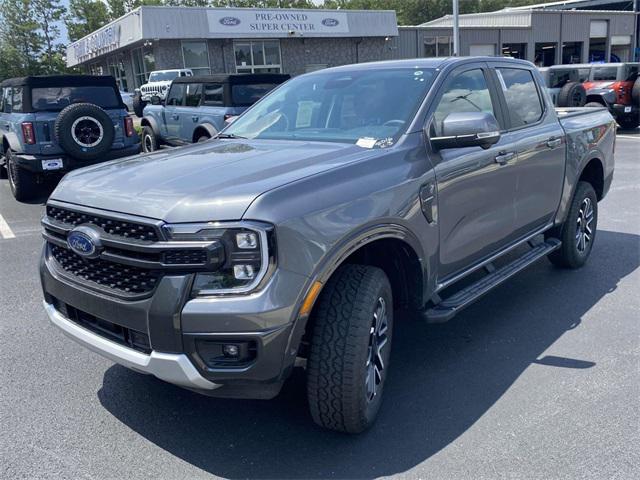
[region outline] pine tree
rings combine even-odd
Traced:
[[[110,20],[109,13],[106,4],[100,0],[70,0],[68,12],[64,19],[70,41],[74,42],[107,24]]]
[[[41,65],[42,73],[52,74],[53,73],[60,73],[65,70],[64,57],[64,48],[60,41],[60,30],[58,23],[62,20],[66,10],[61,4],[59,0],[32,0],[32,8],[35,22],[38,24],[43,43],[43,51],[41,55]]]
[[[9,76],[39,74],[42,70],[39,61],[45,42],[34,11],[32,0],[0,0],[0,44],[2,48],[1,55],[11,59],[10,70],[5,74]]]

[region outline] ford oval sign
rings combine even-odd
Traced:
[[[337,19],[333,18],[324,18],[321,23],[325,26],[328,27],[336,27],[339,23],[339,21]]]
[[[228,17],[224,17],[219,20],[219,23],[224,26],[236,26],[238,25],[242,22],[239,18],[227,16]]]
[[[67,237],[67,243],[70,249],[75,253],[86,258],[94,258],[98,257],[102,248],[98,232],[92,228],[87,226],[79,226],[71,231]]]

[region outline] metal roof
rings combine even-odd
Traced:
[[[562,1],[557,1],[517,7],[508,7],[504,10],[528,10],[532,9],[536,10],[541,9],[547,9],[560,10],[582,8],[587,9],[597,7],[609,6],[614,7],[621,4],[626,4],[632,7],[627,10],[622,10],[618,8],[610,8],[611,11],[633,11],[633,0],[564,0]]]

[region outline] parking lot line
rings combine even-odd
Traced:
[[[632,139],[636,140],[640,140],[640,136],[628,135],[624,135],[618,134],[617,137],[619,138]]]
[[[12,230],[2,215],[1,213],[0,215],[0,237],[4,238],[5,239],[10,239],[15,238],[15,236]]]

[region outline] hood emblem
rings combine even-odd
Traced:
[[[85,225],[74,228],[67,236],[67,243],[70,249],[75,253],[85,258],[97,258],[103,249],[99,234],[95,229]]]

